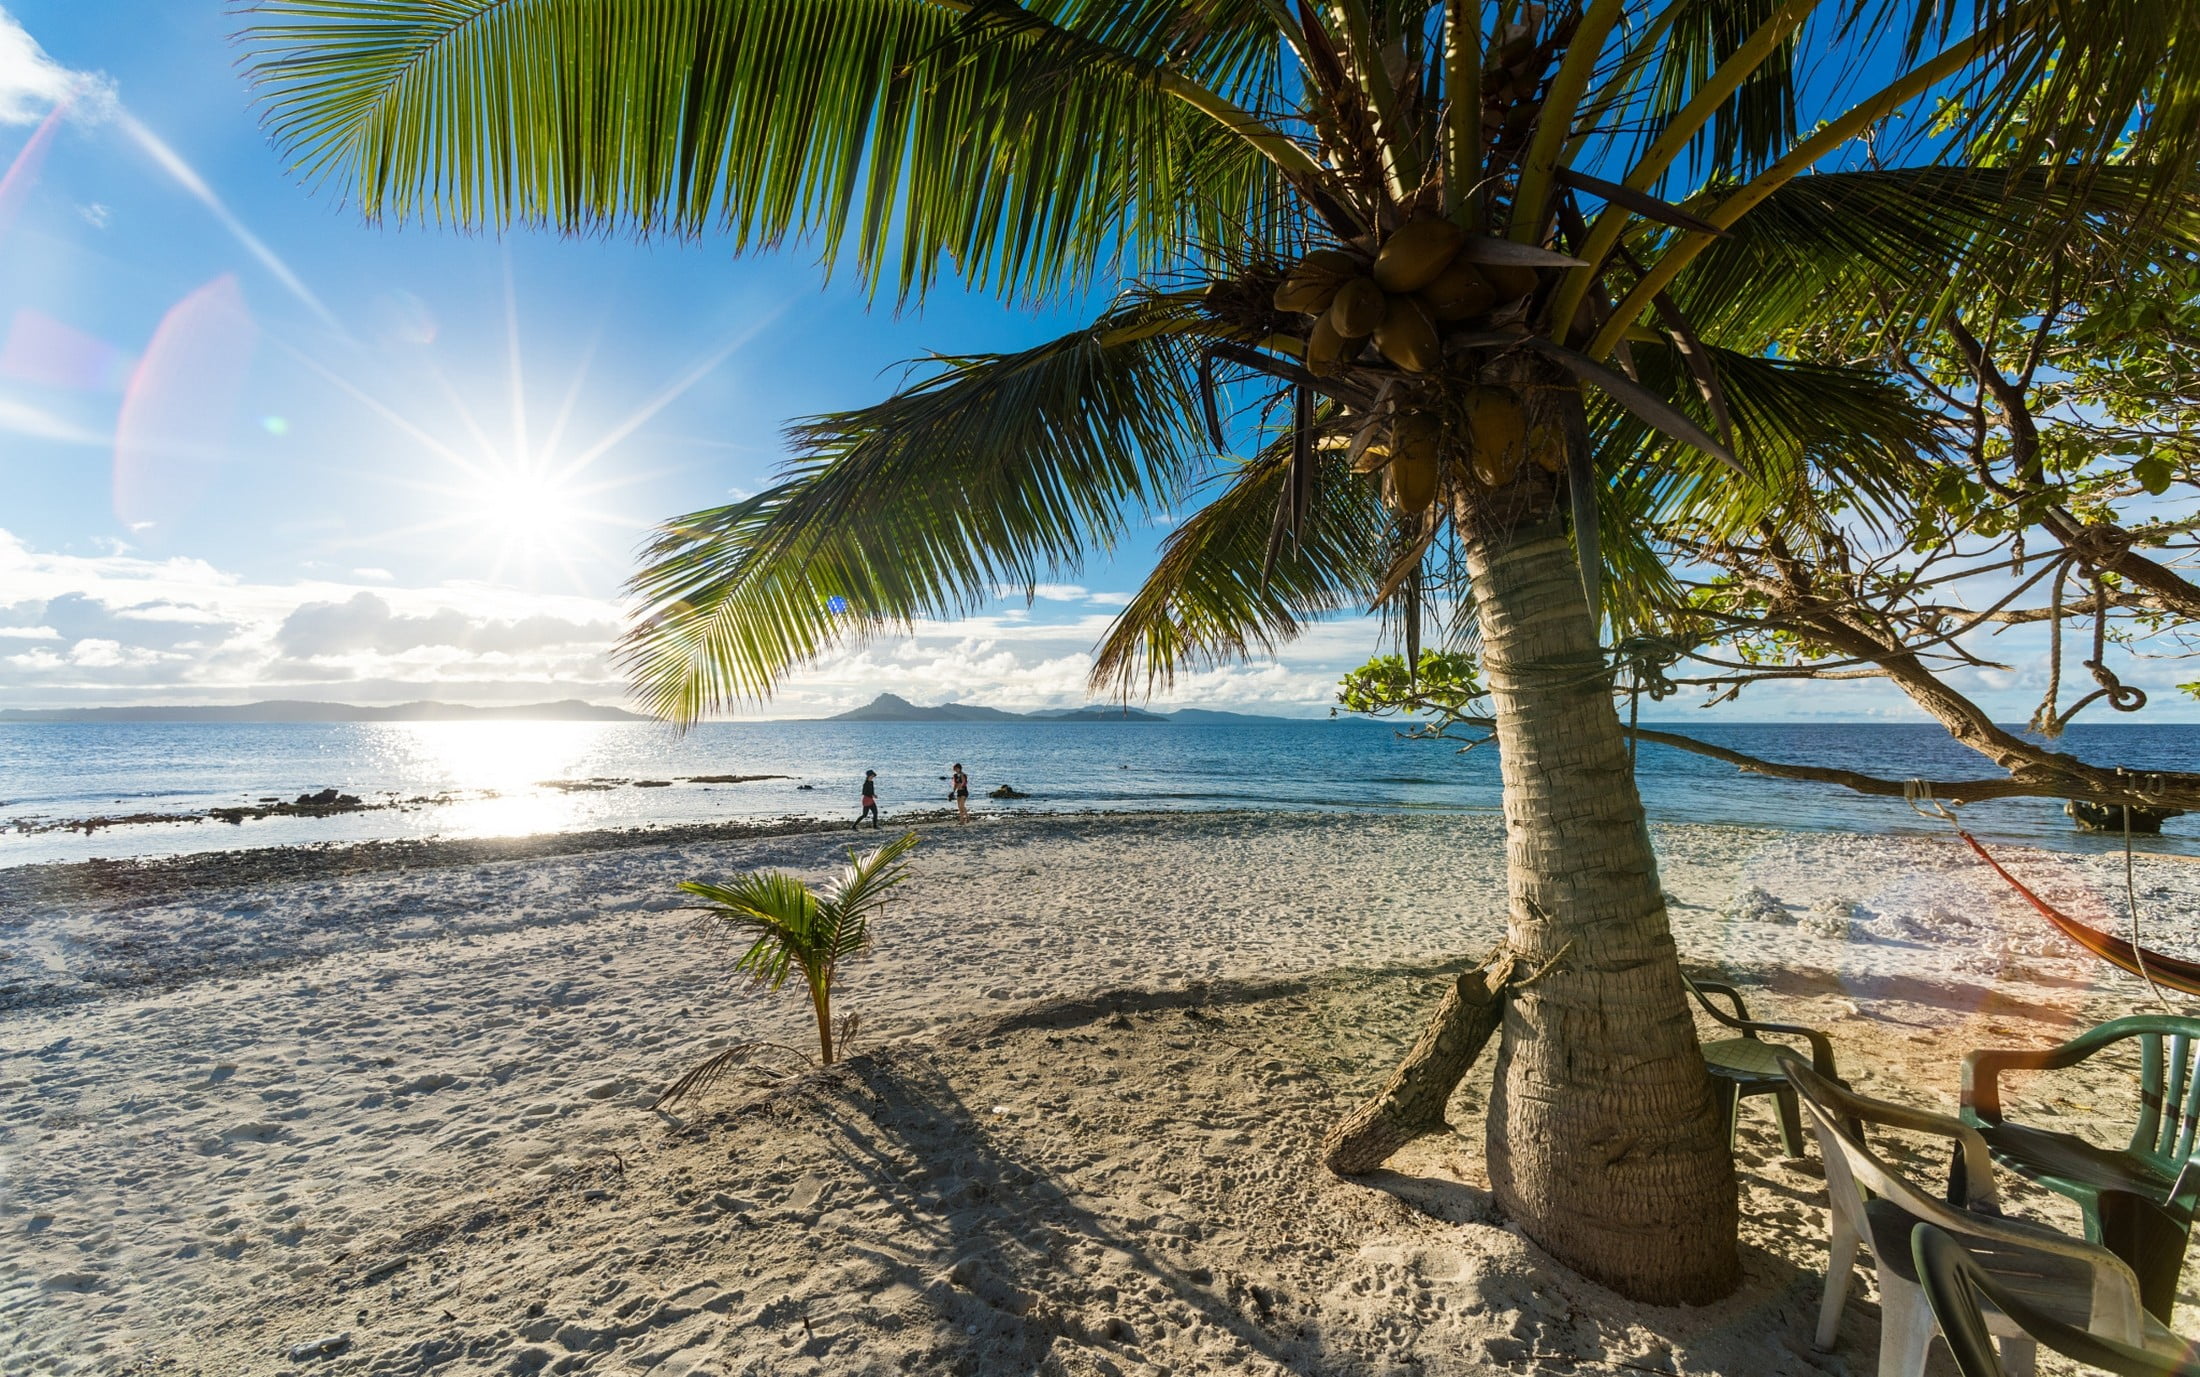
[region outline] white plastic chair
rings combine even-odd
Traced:
[[[1808,1064],[1789,1054],[1780,1059],[1821,1148],[1832,1209],[1829,1264],[1816,1341],[1820,1349],[1832,1348],[1860,1247],[1869,1247],[1876,1261],[1883,1316],[1878,1377],[1921,1377],[1937,1327],[1914,1267],[1911,1232],[1922,1220],[1962,1237],[1972,1256],[2003,1289],[2045,1312],[2114,1341],[2181,1356],[2185,1344],[2142,1309],[2137,1281],[2128,1265],[2106,1249],[2040,1225],[2000,1215],[1991,1156],[1980,1133],[1956,1119],[1854,1094],[1816,1074]],[[1848,1124],[1853,1120],[1950,1138],[1963,1159],[1967,1198],[1959,1209],[1918,1186],[1882,1160]],[[1988,1317],[2010,1377],[2030,1377],[2034,1369],[2035,1342],[1998,1311]]]

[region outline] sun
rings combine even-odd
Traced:
[[[463,497],[468,523],[515,555],[543,554],[570,547],[588,521],[587,494],[566,475],[538,463],[505,463],[486,467],[472,478]]]
[[[476,466],[455,488],[451,525],[464,537],[470,535],[496,571],[513,572],[554,564],[570,565],[576,555],[593,547],[593,529],[606,519],[600,508],[603,484],[584,484],[572,469],[537,460],[500,459]]]

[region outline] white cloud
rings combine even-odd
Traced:
[[[102,73],[73,71],[52,59],[13,16],[0,8],[0,124],[36,124],[63,102],[73,104],[83,113],[103,118],[114,106],[114,83]]]
[[[1023,609],[1036,602],[1080,603],[1095,607],[1118,608],[1129,604],[1132,594],[1119,592],[1092,592],[1080,584],[1043,582],[1028,587],[1004,584],[996,585],[994,595],[1001,600],[1024,605],[1004,610],[1002,615],[1018,617],[1028,615]]]
[[[1075,584],[1043,582],[1029,586],[1002,584],[996,585],[995,592],[997,597],[1004,600],[1031,601],[1038,600],[1072,602],[1084,600],[1088,595],[1086,588]]]
[[[354,568],[351,572],[354,577],[380,583],[386,583],[395,581],[395,575],[389,570],[377,567]]]
[[[420,615],[401,615],[378,593],[361,591],[342,602],[310,602],[289,613],[275,633],[274,643],[287,656],[302,659],[341,657],[369,651],[398,657],[423,648],[445,648],[505,656],[577,645],[602,647],[616,637],[618,629],[610,620],[582,622],[538,614],[510,620],[477,617],[451,606]]]
[[[70,663],[87,668],[106,668],[122,665],[125,661],[124,649],[118,641],[94,638],[78,641],[71,647],[68,657]]]
[[[307,696],[371,702],[435,696],[460,701],[523,701],[567,697],[616,702],[625,688],[607,658],[622,612],[611,600],[537,595],[470,582],[407,588],[386,580],[371,590],[354,583],[312,579],[289,583],[252,582],[195,558],[151,559],[125,551],[81,556],[39,550],[0,530],[0,624],[0,647],[20,648],[0,658],[0,706],[55,706],[156,701],[236,702],[261,697]]]
[[[96,229],[106,229],[111,222],[112,214],[110,207],[102,203],[94,202],[78,206],[78,213],[84,221]]]
[[[270,697],[312,697],[372,703],[431,697],[470,702],[623,699],[625,686],[609,655],[626,611],[611,599],[541,595],[476,582],[409,587],[380,568],[286,582],[254,581],[198,558],[153,559],[124,547],[101,555],[38,550],[0,529],[0,706],[36,707],[138,702],[237,702]],[[796,673],[773,702],[736,709],[737,714],[799,717],[828,714],[890,691],[921,703],[960,701],[1020,710],[1084,704],[1094,649],[1112,621],[1111,595],[1084,592],[1082,601],[1051,603],[1036,617],[1017,604],[914,628],[913,634],[852,648]],[[1313,625],[1275,661],[1186,670],[1152,704],[1305,715],[1326,713],[1341,674],[1388,647],[1374,618],[1350,617]],[[1885,684],[1765,684],[1707,719],[1692,697],[1644,706],[1647,720],[1690,723],[1875,717],[1919,721],[1916,710]],[[2041,655],[2012,641],[1999,647],[2019,672],[1975,671],[1968,681],[2004,720],[2021,720],[2038,700]],[[2148,720],[2192,716],[2172,687],[2191,667],[2151,659],[2131,665],[2127,678],[2156,694]]]

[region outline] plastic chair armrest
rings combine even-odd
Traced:
[[[1721,982],[1689,980],[1687,984],[1696,1001],[1710,1016],[1723,1025],[1747,1032],[1750,1024],[1746,1005],[1739,991],[1731,985]],[[1731,1015],[1718,1008],[1709,997],[1714,994],[1722,995],[1733,1002],[1734,1011]]]
[[[1814,1071],[1831,1079],[1839,1079],[1830,1039],[1823,1032],[1806,1026],[1751,1019],[1741,995],[1735,987],[1721,982],[1690,981],[1689,985],[1699,1004],[1720,1024],[1753,1037],[1763,1034],[1804,1038],[1810,1046]],[[1736,1013],[1729,1015],[1715,1006],[1708,997],[1713,994],[1723,995],[1732,1001]]]
[[[1998,1195],[1990,1150],[1977,1128],[1954,1117],[1890,1101],[1863,1096],[1832,1081],[1812,1068],[1808,1069],[1829,1084],[1808,1091],[1813,1098],[1843,1117],[1953,1140],[1962,1159],[1966,1198],[1962,1206],[1998,1206]],[[1784,1067],[1790,1063],[1800,1066],[1800,1059],[1785,1051],[1779,1054]],[[1796,1081],[1796,1072],[1789,1071],[1789,1080]]]
[[[1960,1105],[1981,1121],[1998,1122],[2001,1112],[1998,1078],[2003,1071],[2021,1070],[2040,1071],[2064,1069],[2081,1063],[2096,1053],[2120,1041],[2149,1034],[2200,1034],[2200,1020],[2176,1016],[2143,1015],[2109,1021],[2049,1049],[1979,1049],[1966,1054],[1962,1065]]]

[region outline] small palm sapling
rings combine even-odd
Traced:
[[[725,883],[683,881],[681,889],[700,898],[701,927],[713,934],[749,943],[731,971],[772,992],[798,972],[809,994],[818,1031],[820,1064],[831,1065],[837,1060],[831,998],[841,964],[870,947],[869,921],[906,876],[906,858],[919,839],[913,831],[860,856],[850,851],[849,864],[836,878],[814,890],[797,876],[781,871],[755,871]],[[704,1089],[757,1045],[746,1043],[716,1055],[681,1078],[663,1097],[666,1104]]]

